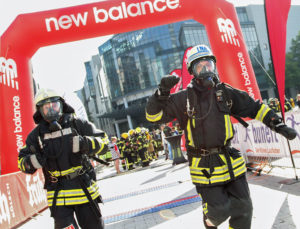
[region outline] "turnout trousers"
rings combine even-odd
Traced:
[[[250,229],[251,227],[252,212],[253,208],[248,185],[245,175],[239,178],[228,183],[224,185],[215,186],[209,187],[204,187],[196,186],[196,190],[202,199],[204,218],[207,218],[216,226],[220,225],[223,222],[229,217],[229,228],[236,229]]]
[[[92,210],[91,207],[90,203],[85,203],[87,204],[72,205],[68,206],[56,206],[55,213],[54,217],[53,215],[54,221],[55,229],[78,229],[78,223],[81,229],[104,229],[104,223],[102,219],[102,217],[98,218],[95,217],[95,215]],[[74,217],[74,213],[75,213],[77,221],[77,223]],[[51,207],[50,208],[51,213],[53,209],[52,207]]]

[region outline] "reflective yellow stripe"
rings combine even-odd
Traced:
[[[255,119],[258,120],[262,122],[267,113],[270,111],[270,108],[264,104],[262,104],[261,107],[256,116]]]
[[[56,206],[71,205],[82,204],[90,202],[86,196],[81,196],[83,197],[69,198],[57,198],[56,202]],[[96,192],[98,193],[91,194],[91,198],[94,200],[95,199],[99,196],[100,196],[100,193]],[[48,199],[48,206],[52,206],[53,199]]]
[[[74,189],[70,190],[63,190],[59,191],[58,196],[59,197],[75,197],[84,196],[85,194],[83,190],[81,189]],[[89,193],[91,194],[95,193],[99,191],[99,187],[98,186],[94,187],[91,186],[88,188]],[[54,191],[49,191],[47,194],[47,198],[50,199],[54,197]],[[93,187],[91,188],[93,189],[89,189],[89,188]]]
[[[100,149],[95,153],[98,154],[103,150],[104,146],[105,145],[101,139],[102,138],[97,137],[94,139],[96,139],[100,147]]]
[[[95,144],[94,139],[93,139],[89,136],[85,136],[91,141],[92,145],[92,149],[94,150],[95,148]]]
[[[161,110],[160,112],[154,115],[151,115],[146,112],[146,119],[151,122],[159,121],[162,117],[163,115],[163,111]]]
[[[208,170],[210,169],[208,168],[202,167],[198,167],[200,160],[201,159],[197,158],[199,161],[198,164],[194,163],[190,166],[190,171],[194,173],[201,174],[203,174],[201,170],[205,169]],[[228,172],[228,168],[227,164],[222,166],[216,167],[214,167],[214,174],[221,173],[223,173]],[[233,161],[231,157],[232,165],[233,169],[237,167],[241,164],[244,163],[244,159],[241,157],[240,157]],[[225,155],[219,155],[221,158]],[[196,158],[193,158],[193,162],[194,161]]]
[[[218,176],[213,175],[210,179],[209,179],[204,176],[203,177],[199,176],[191,175],[192,181],[192,182],[196,183],[205,184],[209,184],[209,181],[212,184],[216,183],[225,182],[231,179],[229,173],[226,173],[226,174]],[[245,165],[244,165],[239,168],[234,170],[234,176],[237,177],[242,174],[246,172],[246,168]]]
[[[192,161],[192,163],[191,167],[198,167],[198,165],[200,162],[201,158],[193,158]]]
[[[233,135],[232,125],[231,123],[230,116],[228,115],[224,115],[225,125],[225,129],[226,137],[225,135],[224,145],[226,145],[228,139],[230,139]]]
[[[73,167],[67,170],[59,171],[48,171],[51,175],[57,177],[61,176],[65,176],[66,175],[74,172],[78,170],[82,169],[82,166],[76,166],[78,167]]]
[[[197,160],[193,158],[193,161],[192,166],[190,166],[190,171],[193,184],[194,183],[207,184],[212,183],[210,184],[225,182],[229,180],[230,180],[230,175],[229,173],[227,164],[222,166],[216,167],[214,167],[214,171],[209,179],[205,176],[202,172],[204,169],[209,172],[209,168],[206,168],[202,167],[198,168],[198,164],[199,158]],[[246,169],[244,159],[240,157],[236,159],[230,158],[232,164],[234,176],[237,177],[242,174],[246,172]],[[219,155],[222,160],[225,159],[223,155]]]
[[[70,190],[60,190],[57,197],[57,204],[58,206],[65,205],[70,205],[87,203],[89,201],[84,192],[82,189],[72,189]],[[96,182],[92,182],[94,183],[89,187],[87,189],[93,199],[97,198],[100,195],[99,188]],[[52,206],[52,203],[55,191],[49,191],[47,192],[48,206]]]
[[[192,121],[193,126],[195,129],[195,118],[193,118]],[[194,117],[194,116],[193,115],[193,117]]]
[[[191,175],[192,181],[193,183],[208,184],[209,184],[209,179],[205,178],[207,177],[202,177]]]
[[[234,229],[234,228],[229,225],[229,229]]]
[[[25,168],[24,164],[23,160],[24,162],[24,158],[20,158],[18,161],[18,167],[21,171],[25,172]]]
[[[58,197],[65,196],[69,196],[73,195],[74,196],[85,195],[84,191],[80,188],[81,189],[74,189],[64,190],[60,190],[58,194]],[[92,182],[94,183],[86,189],[91,193],[96,192],[100,189],[99,188],[96,182]],[[49,198],[53,198],[54,196],[55,191],[48,191],[47,193],[47,197]]]
[[[204,214],[207,214],[208,213],[207,204],[208,203],[205,203],[201,206],[203,206],[203,210]]]
[[[188,119],[187,128],[189,144],[190,145],[194,147],[195,147],[193,140],[191,129],[190,123],[190,119]]]

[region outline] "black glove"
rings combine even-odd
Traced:
[[[275,118],[271,121],[270,125],[272,130],[273,129],[276,132],[282,135],[289,140],[293,140],[297,135],[297,133],[295,129],[289,127],[283,123],[281,118]]]
[[[159,87],[157,92],[158,98],[163,100],[168,98],[170,94],[170,90],[179,82],[180,78],[178,76],[172,75],[168,75],[163,77],[162,77],[161,81],[159,85]]]
[[[77,153],[79,152],[83,154],[92,155],[93,155],[96,153],[100,155],[101,155],[105,154],[108,150],[108,145],[103,142],[97,142],[99,141],[93,138],[95,137],[90,137],[78,135],[74,136],[73,137],[73,153]],[[98,151],[102,148],[102,149],[99,153]]]
[[[75,137],[74,135],[72,139],[73,145],[73,153],[77,153],[79,152],[84,154],[88,154],[89,152],[89,141],[85,136],[77,135]]]
[[[26,169],[32,169],[30,168],[38,169],[44,167],[44,166],[46,162],[46,158],[43,158],[40,152],[36,150],[36,149],[32,144],[29,148],[32,153],[25,164]]]

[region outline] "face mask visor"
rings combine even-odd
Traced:
[[[41,105],[40,106],[40,112],[44,119],[49,122],[58,121],[62,115],[62,104],[60,100],[55,100],[57,101],[46,101]]]
[[[206,75],[210,73],[215,73],[216,68],[215,66],[215,62],[213,60],[209,59],[198,59],[200,60],[196,60],[194,64],[193,62],[192,70],[193,74],[196,78],[205,78]]]

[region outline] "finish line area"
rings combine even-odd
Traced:
[[[203,229],[201,200],[197,193],[190,179],[189,169],[187,163],[172,166],[172,161],[166,160],[161,156],[158,160],[151,163],[151,166],[144,168],[138,168],[129,172],[124,172],[116,176],[114,167],[102,167],[97,174],[98,182],[103,199],[104,204],[100,205],[106,229],[135,229],[153,228],[157,229],[172,228],[180,228],[191,229],[196,227]],[[298,216],[300,209],[300,182],[290,185],[280,184],[279,182],[287,178],[288,176],[293,177],[293,170],[273,169],[269,174],[262,173],[262,176],[255,176],[250,173],[247,174],[254,208],[252,224],[252,228],[300,228],[300,220]],[[50,211],[47,209],[17,228],[27,229],[36,228],[42,226],[43,229],[54,228],[53,220],[50,216]],[[223,229],[228,228],[228,221],[217,227]]]

